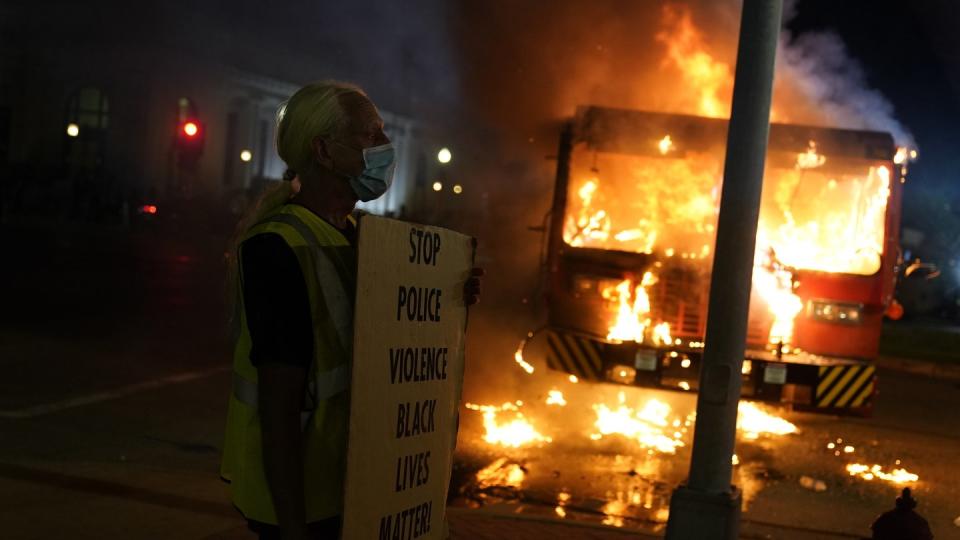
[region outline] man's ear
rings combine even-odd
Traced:
[[[325,140],[320,137],[315,137],[312,142],[312,149],[313,147],[315,157],[320,164],[328,168],[332,168],[332,157],[329,151],[329,146]]]

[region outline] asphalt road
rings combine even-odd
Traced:
[[[960,528],[952,523],[960,514],[960,472],[960,424],[953,413],[960,390],[956,385],[890,372],[879,373],[886,384],[874,419],[843,419],[769,409],[797,426],[799,433],[786,435],[761,435],[756,439],[739,436],[734,482],[744,490],[746,530],[771,526],[793,532],[795,538],[856,538],[869,536],[868,526],[881,511],[891,508],[902,486],[911,486],[920,502],[918,511],[929,519],[937,538],[960,538]],[[692,429],[681,435],[685,445],[672,454],[644,449],[637,441],[621,435],[607,436],[597,442],[588,438],[595,418],[592,403],[618,403],[609,386],[573,389],[558,377],[551,386],[565,391],[566,407],[534,405],[547,397],[546,393],[523,394],[525,418],[552,442],[508,449],[482,440],[486,431],[479,412],[466,411],[459,442],[460,462],[455,474],[459,506],[496,508],[503,511],[547,515],[557,514],[559,505],[566,519],[579,519],[656,532],[664,530],[671,491],[685,478],[689,464]],[[671,404],[674,411],[683,411],[669,418],[681,418],[694,407],[692,396],[658,391],[627,389],[626,404],[640,410],[652,397]],[[880,464],[885,472],[901,467],[919,476],[919,481],[900,484],[851,476],[845,468],[849,463]],[[485,481],[481,470],[499,462],[500,476]],[[512,420],[512,415],[501,413],[497,419]],[[772,538],[785,538],[782,531]]]
[[[0,233],[6,254],[0,265],[3,304],[0,314],[0,420],[0,538],[241,538],[244,525],[228,502],[217,472],[229,384],[229,357],[224,320],[223,236],[176,229],[119,231],[91,226],[6,227]],[[485,304],[472,315],[466,400],[493,403],[522,398],[532,421],[554,440],[541,446],[508,450],[484,442],[481,413],[464,409],[455,479],[456,505],[556,517],[559,493],[567,493],[565,517],[651,531],[661,530],[670,491],[686,474],[690,445],[671,454],[641,452],[633,441],[609,437],[593,442],[588,437],[595,401],[615,403],[617,388],[570,387],[560,376],[519,373],[509,355],[515,343],[510,312],[522,309],[521,299],[495,301],[499,278],[489,276]],[[861,536],[877,513],[891,506],[898,489],[887,482],[850,477],[843,465],[853,461],[891,466],[897,461],[921,478],[913,485],[937,538],[960,538],[960,528],[952,523],[960,514],[960,415],[960,389],[957,384],[881,371],[881,394],[875,418],[866,421],[781,413],[802,430],[799,434],[740,440],[735,481],[744,488],[747,501],[745,530],[770,538],[829,538],[824,531]],[[522,481],[478,484],[475,473],[499,459],[522,468]],[[625,400],[634,405],[659,396],[680,416],[692,408],[692,397],[630,390]],[[540,404],[553,386],[563,390],[569,403],[562,410]],[[826,444],[840,437],[856,451],[836,457]]]

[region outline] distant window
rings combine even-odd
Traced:
[[[108,127],[109,104],[105,94],[96,87],[84,87],[74,93],[68,100],[67,117],[68,122],[78,125],[82,134],[83,128],[104,129]]]

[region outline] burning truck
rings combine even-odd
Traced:
[[[696,392],[702,354],[728,120],[723,119],[592,107],[581,107],[562,132],[546,253],[547,365],[569,374],[572,381],[598,381]],[[745,399],[788,404],[798,409],[835,414],[870,415],[876,388],[875,360],[884,314],[892,299],[899,256],[898,242],[903,158],[887,133],[780,124],[771,124],[763,188],[749,317],[746,357],[742,369],[742,394]]]

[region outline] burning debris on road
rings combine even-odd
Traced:
[[[540,434],[532,424],[528,421],[520,410],[524,403],[519,400],[513,403],[507,402],[500,406],[486,405],[480,405],[468,403],[464,406],[469,409],[482,412],[486,433],[483,439],[490,444],[516,448],[533,444],[546,443],[552,442],[552,438]],[[497,416],[501,413],[506,413],[513,417],[509,420],[504,422],[498,420]]]
[[[678,447],[686,446],[683,439],[691,422],[691,416],[681,422],[680,419],[669,420],[671,408],[667,403],[654,399],[648,400],[642,408],[634,409],[626,405],[625,392],[620,392],[618,396],[619,404],[615,409],[603,403],[592,405],[597,417],[595,424],[598,431],[590,435],[591,440],[601,440],[604,436],[619,435],[636,441],[642,449],[673,454]]]
[[[797,433],[798,429],[794,424],[763,409],[754,403],[741,401],[738,407],[737,429],[741,432],[746,439],[754,440],[759,438],[761,434],[774,435],[784,435]]]
[[[848,463],[845,467],[845,471],[852,477],[868,481],[877,479],[894,484],[914,483],[919,481],[919,475],[910,472],[901,466],[901,459],[896,459],[893,468],[888,471],[882,466],[878,464],[870,466],[860,463]],[[857,453],[857,448],[850,443],[844,444],[844,438],[838,438],[826,443],[826,449],[832,452],[835,457],[840,457]]]
[[[853,463],[846,466],[846,471],[852,476],[856,476],[866,480],[878,479],[897,484],[916,482],[919,480],[919,476],[902,468],[895,468],[886,473],[881,466],[876,464],[871,467],[860,463]]]
[[[599,441],[606,437],[619,436],[636,442],[642,450],[672,454],[687,444],[696,413],[677,414],[669,403],[657,398],[648,398],[634,407],[628,404],[626,391],[618,391],[615,405],[600,401],[588,405],[594,414],[594,421],[585,439]],[[497,406],[466,403],[465,408],[482,413],[484,430],[483,441],[495,447],[518,448],[554,443],[554,436],[543,434],[543,424],[549,424],[550,417],[547,413],[532,421],[523,411],[524,401],[518,400]],[[740,402],[737,428],[746,440],[755,440],[763,436],[782,436],[799,432],[795,425],[754,403]],[[554,388],[548,391],[544,404],[551,407],[578,408],[578,403],[572,404],[561,390]]]

